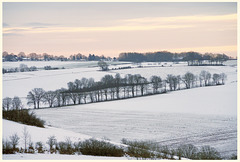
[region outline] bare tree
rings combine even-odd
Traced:
[[[144,93],[144,89],[147,89],[148,83],[147,79],[143,77],[141,77],[139,81],[140,91],[141,89],[141,94],[143,97]]]
[[[121,84],[122,79],[119,73],[116,74],[114,80],[115,78],[114,82],[115,80],[116,94],[118,100],[119,98],[120,89],[121,87],[120,88]]]
[[[126,76],[127,80],[127,84],[128,84],[130,88],[131,86],[132,96],[133,98],[135,95],[134,90],[136,85],[135,82],[134,75],[128,74]]]
[[[109,70],[108,67],[107,63],[103,61],[99,61],[98,64],[98,66],[102,69],[100,70],[105,71]]]
[[[132,76],[135,78],[134,79],[134,83],[136,88],[136,95],[137,95],[139,84],[142,77],[140,74],[136,74]]]
[[[31,91],[30,91],[27,96],[27,100],[28,100],[27,104],[30,105],[34,105],[34,110],[36,107],[36,103],[37,105],[35,94]]]
[[[224,85],[227,78],[227,75],[225,73],[221,73],[220,76],[221,81],[222,79],[222,84]]]
[[[81,80],[77,79],[74,81],[75,86],[76,90],[77,88],[78,90],[82,88],[82,84]]]
[[[82,97],[83,97],[82,93],[77,93],[77,96],[78,104],[81,104]]]
[[[69,98],[71,99],[74,105],[78,103],[77,102],[78,94],[73,92],[74,93],[70,92],[72,93],[68,93]]]
[[[59,108],[61,105],[61,90],[59,89],[55,91],[56,95],[56,104]]]
[[[208,85],[211,78],[211,75],[208,71],[202,70],[200,73],[199,78],[200,82],[203,80],[206,87]]]
[[[219,85],[221,83],[219,82],[221,78],[220,79],[220,75],[215,73],[214,75],[213,73],[213,82],[215,85]]]
[[[87,102],[87,97],[88,93],[87,92],[83,92],[82,94],[85,105]]]
[[[20,72],[24,72],[29,71],[29,70],[28,66],[24,64],[20,64],[19,68]]]
[[[150,80],[152,84],[153,88],[153,93],[157,93],[159,88],[163,87],[162,86],[162,81],[161,77],[155,76],[155,75],[151,77]]]
[[[76,89],[76,87],[74,83],[73,82],[69,82],[67,83],[68,87],[68,90],[71,91],[75,91]]]
[[[12,104],[12,99],[8,97],[5,97],[2,102],[2,104],[3,110],[4,110],[8,111],[10,108]]]
[[[14,152],[16,149],[16,147],[19,143],[19,139],[20,139],[17,134],[16,132],[15,135],[14,133],[11,137],[10,135],[10,142],[12,145]]]
[[[45,92],[45,93],[43,97],[43,101],[48,103],[50,108],[51,107],[52,107],[55,102],[57,94],[55,91],[49,91]]]
[[[20,110],[22,107],[22,103],[19,97],[15,96],[12,100],[12,108],[16,110]]]
[[[193,74],[189,72],[188,72],[184,75],[183,75],[182,79],[185,84],[187,89],[191,88],[191,85],[193,85],[194,79],[195,78],[194,74]]]
[[[207,72],[206,76],[207,84],[205,85],[209,85],[210,83],[211,77],[211,73]]]
[[[104,90],[105,100],[108,100],[107,95],[108,91],[108,87],[109,88],[113,87],[114,81],[114,79],[112,75],[105,75],[105,76],[101,78],[101,80]]]
[[[171,74],[168,74],[166,80],[169,85],[170,92],[171,90],[172,92],[173,86],[173,77],[175,77]]]
[[[34,88],[33,90],[29,92],[27,97],[28,101],[28,105],[32,105],[33,103],[34,107],[35,109],[36,107],[39,108],[40,104],[41,101],[42,103],[45,92],[42,88]]]
[[[28,127],[24,126],[23,133],[23,140],[24,144],[25,152],[27,151],[27,146],[29,135],[30,137],[28,130],[27,132],[27,128]]]
[[[63,88],[62,88],[60,90],[60,95],[62,103],[62,104],[64,107],[69,99],[69,96],[67,95],[68,94],[63,92],[67,91],[67,89]]]
[[[179,91],[181,87],[180,84],[181,86],[181,79],[182,79],[180,75],[177,75],[177,79],[178,89]]]

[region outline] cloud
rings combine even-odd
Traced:
[[[13,33],[3,33],[3,36],[21,36],[21,34]]]
[[[236,30],[237,14],[229,14],[227,15],[217,15],[211,16],[203,15],[187,16],[165,17],[146,17],[134,19],[129,19],[121,20],[117,21],[117,24],[110,26],[99,26],[77,27],[68,27],[70,26],[62,27],[57,24],[34,22],[23,24],[26,26],[20,27],[6,27],[3,29],[3,33],[16,33],[21,32],[21,34],[26,33],[57,33],[92,32],[103,32],[126,31],[142,31],[163,30],[185,29],[194,28],[204,30],[218,30],[222,31],[229,30]],[[208,25],[208,27],[205,26]]]
[[[101,27],[46,27],[48,28],[42,27],[23,27],[7,28],[3,29],[3,33],[21,32],[22,33],[57,33],[66,32],[70,33],[77,32],[98,32],[109,31],[107,32],[116,31],[145,31],[161,29],[173,29],[186,28],[190,28],[194,26],[192,25],[158,25],[152,26],[148,25],[146,26],[134,25],[130,25],[132,26],[119,26]]]
[[[9,24],[5,23],[3,23],[2,26],[5,27],[9,27]]]
[[[166,17],[147,17],[132,19],[126,19],[121,21],[123,21],[131,23],[142,23],[140,24],[147,23],[154,23],[158,22],[160,23],[181,22],[181,23],[188,22],[205,22],[222,21],[237,20],[237,14],[230,14],[226,15],[215,15],[211,16],[207,15],[202,15],[184,16]]]
[[[31,23],[27,23],[23,24],[23,26],[27,26],[36,27],[41,26],[45,27],[50,26],[55,26],[60,24],[45,23],[37,22],[29,22]]]
[[[198,47],[184,48],[172,49],[169,51],[174,52],[181,52],[186,51],[184,52],[191,51],[196,51],[204,53],[207,52],[214,52],[212,53],[219,52],[236,52],[237,50],[237,45],[227,45],[223,46],[206,46]]]

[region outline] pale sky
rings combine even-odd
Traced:
[[[224,53],[230,56],[237,57],[237,2],[216,2],[212,3],[208,2],[194,3],[187,2],[173,3],[154,2],[150,3],[139,3],[135,2],[129,3],[112,3],[104,2],[100,3],[64,2],[52,2],[33,3],[22,2],[18,3],[14,2],[3,2],[3,51],[16,54],[22,51],[28,54],[32,52],[40,54],[44,53],[69,56],[73,54],[81,53],[85,55],[92,54],[110,56],[117,56],[122,52],[150,52],[166,50],[172,52],[179,52],[194,51],[202,53],[208,52],[217,53]]]

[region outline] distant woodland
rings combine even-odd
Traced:
[[[80,53],[72,55],[68,57],[62,55],[60,56],[56,56],[45,53],[41,54],[32,53],[28,54],[23,53],[25,52],[21,52],[18,54],[9,53],[5,51],[4,51],[2,55],[3,61],[22,61],[26,60],[31,61],[49,61],[53,60],[66,61],[97,61],[101,60],[110,61],[115,60],[113,61],[119,60],[117,61],[139,62],[172,62],[187,61],[189,66],[190,65],[222,65],[224,61],[231,59],[233,59],[225,54],[216,54],[208,53],[202,54],[198,52],[192,52],[172,53],[167,51],[151,52],[146,53],[128,52],[120,53],[118,58],[114,57],[113,58],[109,57],[105,57],[104,55],[98,56],[94,54],[90,54],[86,56]]]
[[[52,60],[61,61],[91,61],[108,60],[114,60],[117,58],[105,57],[104,55],[98,56],[94,54],[90,54],[87,56],[84,55],[80,53],[71,55],[68,57],[62,55],[60,56],[56,56],[45,53],[41,54],[34,53],[26,54],[23,52],[18,53],[20,54],[9,53],[5,51],[2,53],[2,57],[3,61],[54,61]]]
[[[139,53],[133,52],[123,53],[119,54],[119,56],[118,60],[121,61],[140,62],[172,62],[187,61],[188,63],[188,65],[210,65],[208,64],[215,65],[222,65],[224,61],[231,59],[230,57],[224,54],[217,54],[207,53],[203,54],[196,52],[187,52],[177,53],[173,53],[166,51],[161,51],[159,52]]]

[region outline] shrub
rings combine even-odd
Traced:
[[[174,160],[175,159],[174,156],[176,154],[176,150],[173,148],[172,148],[168,151],[170,151],[170,159]]]
[[[152,159],[158,157],[162,156],[161,155],[157,155],[152,151],[156,148],[153,148],[150,142],[144,141],[130,141],[126,139],[122,139],[122,143],[128,145],[127,151],[126,152],[129,156],[134,157],[138,158],[137,159],[141,158],[139,159]]]
[[[15,151],[19,151],[19,148],[18,150],[17,146],[19,143],[19,139],[20,139],[16,133],[11,136],[10,137],[10,142],[12,146],[14,152]]]
[[[237,160],[237,155],[236,154],[232,154],[230,158],[232,160]]]
[[[60,154],[70,154],[68,155],[74,154],[75,150],[70,139],[68,137],[65,142],[60,142],[58,143],[59,151]]]
[[[72,145],[74,145],[74,149],[77,154],[80,155],[81,155],[81,149],[80,151],[81,146],[81,142],[76,142]]]
[[[29,145],[27,153],[33,153],[31,154],[35,153],[34,146],[33,147],[33,142],[30,142]]]
[[[80,142],[80,150],[82,154],[86,155],[103,156],[109,156],[120,157],[124,155],[124,152],[122,148],[114,145],[108,142],[103,141],[99,141],[95,139],[91,139]]]
[[[37,117],[36,116],[33,111],[30,114],[30,110],[25,109],[23,110],[15,110],[3,111],[3,118],[9,120],[15,121],[16,122],[20,122],[24,124],[35,126],[42,127],[44,127],[44,124],[45,122]]]
[[[50,136],[48,139],[48,141],[46,143],[49,145],[50,151],[51,154],[55,152],[56,152],[57,146],[57,141],[55,137],[56,136]]]
[[[131,146],[129,146],[126,152],[129,156],[134,157],[136,157],[137,159],[141,158],[139,159],[151,159],[155,158],[155,154],[150,150],[145,149],[137,147]]]
[[[198,154],[198,158],[202,160],[217,160],[221,159],[220,153],[214,148],[209,146],[202,146],[199,153]]]
[[[11,144],[8,140],[3,140],[2,143],[2,148],[3,152],[1,153],[6,154],[13,154],[14,152],[13,148]]]
[[[160,148],[160,152],[163,153],[163,158],[168,158],[168,155],[172,154],[171,153],[169,148],[167,147],[169,146],[164,145],[166,146],[161,146]]]
[[[187,145],[183,145],[179,146],[179,149],[181,149],[182,157],[188,158],[191,159],[198,159],[197,155],[198,153],[198,148],[191,144],[185,144]]]
[[[38,152],[39,153],[44,153],[43,147],[43,143],[41,142],[36,142],[35,148]]]

